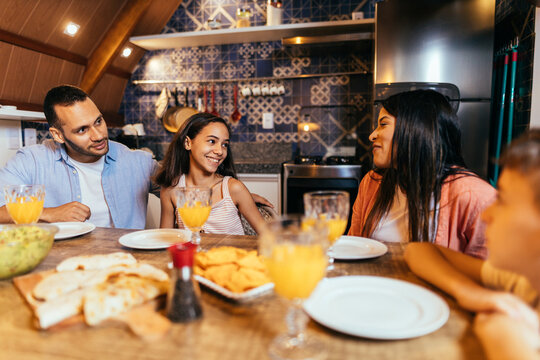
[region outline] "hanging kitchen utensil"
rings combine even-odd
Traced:
[[[202,100],[203,94],[203,89],[201,88],[199,88],[197,92],[197,108],[198,112],[204,112],[203,99]]]
[[[209,112],[207,102],[207,91],[206,84],[203,88],[204,102],[204,112],[207,113]]]
[[[212,84],[211,97],[211,102],[212,108],[210,112],[212,114],[219,117],[220,116],[215,106],[215,84]]]
[[[175,106],[171,107],[168,108],[162,118],[162,123],[166,130],[172,132],[176,132],[176,125],[174,115],[175,111],[179,108],[178,93],[177,89],[175,88],[173,92],[172,90],[172,95],[175,101]]]
[[[180,106],[178,99],[178,91],[175,87],[175,91],[173,93],[175,101],[176,106],[168,109],[165,114],[163,118],[163,124],[166,130],[174,133],[178,131],[185,121],[191,116],[198,112],[197,110],[189,106],[188,99],[188,88],[185,89],[185,102],[184,106]]]
[[[238,87],[236,83],[234,86],[234,110],[232,114],[230,115],[230,119],[232,123],[236,123],[240,120],[242,116],[238,109],[238,102],[237,98],[238,94]]]
[[[187,119],[198,112],[195,108],[190,106],[189,103],[189,90],[186,86],[184,94],[185,99],[185,103],[184,107],[181,108],[176,111],[175,116],[177,130],[181,128]]]
[[[155,104],[155,113],[158,118],[162,118],[166,111],[168,106],[170,97],[171,95],[168,89],[169,88],[164,87],[161,92]]]

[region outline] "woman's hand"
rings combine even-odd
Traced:
[[[534,359],[538,360],[540,357],[537,351],[540,346],[540,339],[538,330],[538,318],[532,309],[528,309],[532,312],[528,315],[535,315],[536,321],[531,320],[523,321],[502,313],[479,313],[476,317],[474,323],[474,331],[483,345],[487,358],[491,360],[498,359],[518,359],[523,360]],[[531,326],[531,323],[536,323],[536,326]]]

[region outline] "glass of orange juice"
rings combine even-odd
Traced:
[[[210,188],[206,187],[183,187],[175,190],[176,204],[176,219],[179,227],[186,227],[193,232],[191,241],[200,249],[200,233],[211,212],[211,197],[212,193]]]
[[[306,219],[304,226],[308,226],[317,223],[323,223],[328,229],[328,239],[330,244],[334,244],[345,231],[347,226],[350,205],[349,198],[349,193],[345,191],[329,190],[310,192],[304,194],[304,206]],[[336,269],[331,250],[329,253],[329,265],[327,271],[327,276],[337,276],[348,275],[345,271]]]
[[[325,355],[326,350],[322,342],[307,336],[304,332],[307,321],[307,317],[302,308],[302,301],[308,298],[319,282],[324,276],[327,265],[327,249],[328,245],[327,228],[314,226],[308,227],[304,226],[303,219],[300,215],[281,216],[267,223],[266,229],[261,234],[259,238],[259,251],[264,260],[268,274],[275,286],[274,291],[289,302],[289,309],[286,318],[288,329],[287,333],[277,336],[270,345],[269,351],[271,359],[318,359]]]
[[[37,222],[42,212],[44,205],[45,193],[45,189],[44,185],[8,185],[4,187],[4,194],[7,210],[10,216],[16,224],[28,224]]]

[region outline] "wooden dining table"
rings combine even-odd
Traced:
[[[122,323],[110,322],[92,328],[84,324],[52,330],[39,330],[34,327],[32,312],[18,292],[11,280],[2,280],[0,284],[0,359],[228,359],[268,359],[267,350],[272,339],[287,329],[284,320],[288,305],[273,293],[246,303],[237,303],[202,287],[201,296],[204,318],[187,324],[174,324],[166,336],[156,341],[146,341],[136,336]],[[403,259],[404,245],[399,243],[387,243],[388,252],[379,258],[336,263],[338,268],[344,269],[351,275],[372,275],[399,279],[424,286],[442,296],[450,306],[450,316],[445,326],[427,335],[407,340],[374,340],[346,335],[327,328],[311,320],[307,326],[307,331],[326,345],[330,359],[484,359],[482,349],[472,330],[473,314],[460,309],[455,301],[424,282],[411,273]],[[57,241],[46,258],[33,272],[52,269],[63,259],[73,256],[87,254],[101,254],[119,251],[129,252],[139,259],[166,270],[169,259],[167,250],[136,250],[124,247],[117,241],[120,237],[134,230],[97,228],[90,233],[74,238]],[[257,238],[253,236],[242,236],[202,234],[202,247],[207,248],[226,245],[249,249],[257,249]]]

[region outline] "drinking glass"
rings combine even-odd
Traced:
[[[337,191],[332,190],[328,191],[321,191],[309,192],[304,194],[304,204],[306,220],[307,224],[324,223],[328,228],[328,239],[331,245],[344,233],[347,226],[349,211],[349,193],[345,191]],[[329,250],[329,258],[327,272],[327,276],[335,276],[348,275],[345,271],[335,269],[334,260],[332,249]]]
[[[45,195],[45,189],[44,185],[8,185],[4,187],[4,194],[7,210],[10,216],[16,224],[28,224],[37,222],[43,210]]]
[[[180,219],[187,228],[192,231],[192,235],[191,242],[197,245],[198,250],[200,250],[200,231],[210,215],[211,209],[211,189],[207,187],[184,187],[176,189],[174,194],[176,202],[176,217],[178,225],[180,226]]]
[[[320,342],[306,335],[304,331],[308,319],[302,308],[302,303],[311,293],[319,282],[324,276],[327,263],[327,254],[328,240],[326,227],[317,228],[317,226],[309,227],[303,226],[303,217],[299,216],[283,216],[269,222],[259,238],[259,251],[264,260],[269,275],[275,286],[274,291],[280,296],[288,301],[289,309],[285,319],[288,327],[287,333],[280,335],[274,339],[269,348],[269,353],[272,359],[315,359],[324,358],[326,353],[325,346]]]

